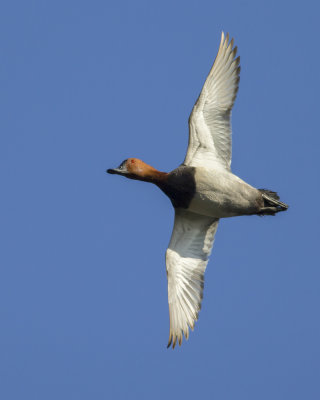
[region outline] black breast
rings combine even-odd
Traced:
[[[181,165],[170,173],[169,174],[165,182],[162,182],[158,185],[163,192],[169,197],[172,203],[175,208],[188,208],[196,190],[195,177],[195,168]]]

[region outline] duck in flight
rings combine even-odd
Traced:
[[[108,173],[121,175],[128,178],[152,183],[159,187],[170,199],[175,210],[174,226],[171,239],[166,254],[166,265],[168,284],[168,296],[170,323],[169,340],[168,345],[174,348],[177,342],[181,345],[183,335],[188,339],[189,327],[193,330],[201,305],[204,283],[204,275],[220,218],[247,215],[274,215],[279,212],[287,210],[288,205],[280,201],[277,193],[264,189],[256,189],[242,180],[231,172],[231,111],[237,94],[240,76],[240,57],[236,57],[237,50],[232,39],[229,43],[229,35],[222,32],[220,46],[215,60],[189,118],[189,141],[187,153],[184,161],[179,167],[168,173],[159,171],[137,158],[128,158],[117,168],[107,170]]]

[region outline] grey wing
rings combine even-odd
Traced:
[[[189,333],[189,327],[192,329],[200,311],[203,294],[204,274],[212,248],[214,239],[218,224],[218,219],[199,215],[180,209],[175,209],[175,218],[173,231],[170,243],[166,253],[166,263],[168,283],[168,296],[170,323],[170,329],[168,347],[172,344],[173,349],[178,341],[181,346],[183,332],[187,340]]]
[[[205,82],[202,90],[189,118],[189,143],[187,153],[184,164],[195,167],[199,166],[213,168],[217,168],[221,167],[229,170],[231,163],[231,149],[232,145],[231,134],[231,111],[237,94],[240,77],[240,57],[236,58],[237,47],[233,47],[234,41],[229,42],[229,35],[224,36],[222,31],[220,46],[214,63]]]

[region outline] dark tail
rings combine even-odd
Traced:
[[[269,190],[264,189],[260,189],[258,190],[262,193],[262,197],[264,201],[264,206],[261,210],[260,215],[274,215],[278,212],[287,210],[289,206],[278,199],[280,199],[277,193]]]

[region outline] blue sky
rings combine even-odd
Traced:
[[[1,207],[0,300],[0,397],[7,400],[28,399],[160,399],[167,398],[237,400],[320,399],[319,246],[319,78],[319,7],[316,2],[202,1],[138,1],[10,1],[0,5],[0,130]],[[252,185],[277,190],[291,209],[274,217],[241,217],[220,222],[212,255],[207,269],[203,307],[195,330],[181,348],[166,350],[169,325],[164,255],[172,231],[173,213],[170,201],[154,186],[105,174],[106,168],[114,167],[127,157],[135,156],[163,171],[174,169],[184,159],[188,137],[188,117],[217,52],[221,30],[228,31],[235,39],[241,58],[240,88],[233,112],[233,171]]]

